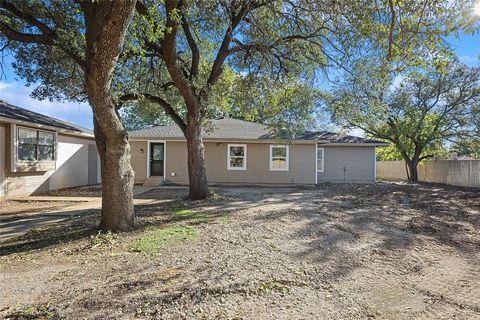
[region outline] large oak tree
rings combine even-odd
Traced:
[[[240,75],[265,77],[282,80],[286,75],[301,82],[314,80],[319,70],[348,69],[350,57],[360,55],[373,48],[382,53],[382,59],[400,64],[420,64],[431,52],[443,49],[442,37],[456,30],[458,12],[462,12],[469,1],[420,1],[410,2],[389,0],[384,2],[335,0],[308,1],[270,0],[218,1],[213,0],[193,1],[168,1],[147,0],[137,4],[137,15],[126,36],[126,43],[112,78],[113,99],[108,102],[115,106],[115,112],[109,106],[108,117],[115,122],[109,129],[117,134],[115,138],[102,140],[118,146],[110,150],[108,145],[103,149],[114,157],[113,165],[119,168],[115,187],[119,195],[112,195],[104,209],[119,207],[118,216],[127,217],[131,214],[131,193],[132,173],[128,163],[129,156],[128,139],[118,120],[118,109],[127,102],[142,99],[162,107],[167,115],[183,130],[187,140],[191,199],[205,198],[208,194],[202,137],[203,124],[215,102],[214,88],[219,86],[225,70],[229,68]],[[31,84],[39,84],[34,91],[34,97],[42,98],[84,100],[95,90],[87,80],[85,71],[88,46],[85,42],[85,23],[78,2],[41,1],[34,5],[29,1],[12,1],[2,0],[0,22],[3,43],[16,54],[15,71]],[[176,108],[169,96],[180,97],[183,101],[183,111]],[[117,6],[105,1],[92,1],[93,6]],[[109,165],[109,156],[102,159],[103,165]],[[99,137],[103,134],[96,130]]]
[[[397,83],[385,82],[378,78],[378,73],[365,71],[360,76],[347,78],[335,88],[327,102],[335,121],[346,127],[360,129],[372,136],[392,143],[406,163],[408,179],[413,182],[418,180],[417,166],[422,160],[434,157],[436,151],[440,150],[445,142],[459,142],[469,138],[479,142],[476,132],[478,124],[475,119],[476,110],[480,104],[480,67],[470,68],[454,60],[448,63],[445,68],[439,69],[432,67],[427,70],[417,70],[403,78],[397,78]]]
[[[105,230],[125,230],[133,224],[133,171],[130,164],[130,150],[127,133],[119,117],[117,107],[112,98],[111,86],[115,65],[122,48],[125,34],[134,12],[136,0],[63,2],[57,1],[47,1],[37,2],[0,0],[0,37],[4,48],[13,51],[16,57],[15,69],[19,75],[25,78],[30,83],[41,83],[34,93],[37,97],[74,98],[67,95],[78,93],[78,87],[82,89],[92,108],[94,116],[94,128],[97,147],[101,159],[102,193],[102,211],[100,227]]]
[[[187,141],[190,194],[191,199],[202,199],[208,195],[207,177],[204,160],[204,148],[202,138],[202,127],[211,106],[210,100],[226,66],[243,75],[258,75],[281,79],[287,74],[303,81],[314,79],[320,70],[332,68],[347,69],[350,56],[359,55],[373,48],[382,52],[384,61],[395,61],[399,66],[422,63],[431,52],[444,49],[443,36],[457,29],[456,20],[467,2],[431,1],[353,1],[323,0],[319,1],[259,0],[227,1],[190,1],[168,0],[162,2],[146,0],[147,12],[137,20],[132,29],[133,42],[129,53],[141,57],[151,70],[151,82],[147,85],[133,86],[134,92],[120,97],[122,101],[145,99],[162,107],[184,133]],[[179,112],[171,101],[165,98],[164,91],[173,89],[180,95],[184,103],[184,112]],[[131,84],[122,87],[132,88]],[[136,65],[127,64],[129,68]]]

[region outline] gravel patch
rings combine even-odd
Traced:
[[[185,201],[186,189],[156,189],[143,194],[142,198],[171,199],[175,201],[136,207],[136,228],[130,232],[113,235],[99,234],[95,229],[99,216],[87,216],[50,226],[1,245],[0,315],[17,316],[26,310],[67,319],[133,319],[351,319],[368,318],[391,319],[471,319],[480,317],[480,205],[480,193],[475,190],[420,184],[379,183],[374,185],[323,185],[318,188],[266,188],[214,187],[212,198],[202,201]],[[195,239],[177,239],[169,245],[161,245],[157,252],[132,250],[132,244],[160,228],[187,228],[195,231]]]

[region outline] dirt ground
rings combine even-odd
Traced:
[[[51,191],[43,195],[50,196],[73,197],[100,197],[102,196],[101,185],[95,185],[93,186],[76,187],[70,188],[66,188],[58,190]]]
[[[67,201],[25,201],[9,200],[5,199],[0,201],[0,222],[14,217],[20,217],[29,216],[40,212],[57,210],[66,206],[73,204],[73,202]]]
[[[32,231],[22,237],[1,243],[0,315],[16,319],[44,318],[49,319],[363,319],[480,319],[480,191],[421,184],[415,185],[380,183],[373,185],[323,185],[316,189],[300,188],[213,188],[215,195],[204,201],[186,201],[186,189],[154,189],[141,197],[163,199],[153,204],[136,207],[136,227],[131,232],[118,234],[99,234],[95,229],[99,219],[98,214],[77,218]]]
[[[0,199],[0,222],[3,222],[31,216],[44,212],[57,210],[76,203],[77,202],[58,200],[52,201],[22,200]],[[62,189],[43,194],[44,196],[55,197],[101,197],[101,185],[96,186],[92,186]]]

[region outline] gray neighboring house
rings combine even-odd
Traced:
[[[213,184],[278,185],[313,185],[324,182],[374,183],[376,179],[376,147],[388,145],[384,142],[345,135],[341,135],[324,131],[303,133],[292,140],[277,139],[265,125],[233,119],[210,120],[204,133],[205,157],[208,181]],[[153,127],[129,132],[132,156],[131,163],[135,173],[135,182],[146,185],[173,184],[188,184],[188,179],[186,142],[180,129],[175,125]]]
[[[63,188],[95,184],[100,183],[100,164],[93,133],[91,130],[57,119],[21,108],[0,100],[0,197],[7,196],[21,196],[35,194]]]

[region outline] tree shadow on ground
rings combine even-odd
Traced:
[[[215,217],[227,216],[237,219],[248,220],[262,228],[267,236],[272,224],[287,225],[295,220],[301,222],[292,232],[274,236],[274,241],[289,242],[296,247],[285,248],[278,254],[294,261],[309,261],[308,268],[315,269],[309,281],[318,287],[331,283],[348,275],[359,268],[369,268],[371,263],[384,258],[387,251],[391,256],[391,263],[395,263],[424,237],[463,255],[477,254],[480,249],[480,215],[480,193],[476,190],[424,184],[403,185],[386,183],[371,185],[322,185],[317,188],[213,188],[215,196],[203,201],[185,200],[186,190],[165,191],[161,189],[151,191],[143,195],[144,199],[173,200],[136,206],[136,224],[132,232],[179,223],[190,225],[211,224]],[[75,296],[74,302],[88,314],[91,310],[140,310],[138,316],[155,316],[174,303],[199,304],[207,299],[218,299],[225,294],[262,294],[262,288],[268,287],[268,277],[224,280],[228,277],[221,271],[209,272],[207,263],[201,266],[208,269],[189,270],[196,276],[187,277],[190,281],[183,283],[179,280],[183,278],[181,272],[165,275],[160,274],[164,267],[156,261],[142,261],[142,264],[125,265],[122,272],[116,271],[108,281],[101,285],[105,288]],[[50,226],[26,237],[24,244],[13,244],[1,247],[2,255],[50,247],[66,242],[73,242],[95,234],[99,216],[98,211],[94,215]],[[179,209],[197,211],[203,215],[179,215],[172,212]],[[302,283],[291,282],[284,285],[293,287]],[[146,305],[158,305],[160,309],[144,307]],[[150,267],[155,277],[145,271]],[[363,237],[369,237],[368,241],[361,241]],[[280,285],[271,288],[282,290]],[[64,300],[67,305],[73,301]],[[273,259],[279,257],[272,254]]]
[[[76,241],[85,238],[87,238],[98,232],[98,225],[100,210],[89,210],[77,217],[73,217],[68,220],[50,224],[39,228],[33,229],[20,236],[8,239],[0,243],[0,256],[6,256],[15,253],[25,252],[40,249],[51,247],[65,243]]]
[[[51,223],[41,227],[30,230],[22,235],[5,240],[0,243],[0,257],[16,253],[26,252],[40,249],[44,249],[85,239],[98,234],[101,210],[96,210],[92,209],[86,211],[79,215],[70,217],[66,220]],[[202,216],[198,215],[175,215],[171,210],[182,208],[194,208],[195,206],[190,203],[192,201],[185,200],[185,194],[179,193],[162,192],[158,191],[150,194],[149,196],[142,199],[163,200],[172,200],[170,201],[159,201],[158,203],[135,205],[135,225],[125,233],[138,232],[150,228],[171,225],[169,224],[181,223],[189,225],[198,225],[211,222],[225,215],[215,212],[209,213]],[[48,219],[52,216],[39,216],[35,219]],[[11,226],[11,228],[17,227],[21,229],[21,221],[17,221],[18,226]],[[57,218],[68,216],[69,212],[65,212]],[[198,206],[201,202],[195,200],[195,205]],[[207,203],[207,199],[202,203]],[[15,233],[15,228],[11,230]]]
[[[245,210],[253,213],[272,204],[275,208],[254,218],[260,221],[277,220],[294,212],[308,221],[306,228],[298,233],[297,237],[310,237],[310,233],[317,234],[317,238],[310,241],[310,249],[303,252],[305,256],[317,255],[317,259],[327,259],[318,249],[327,245],[334,248],[345,242],[354,243],[356,237],[366,232],[376,232],[383,240],[378,249],[391,250],[409,246],[416,235],[426,235],[457,250],[469,252],[480,249],[479,239],[466,240],[461,234],[470,233],[480,226],[480,193],[475,190],[445,186],[420,184],[406,185],[386,183],[371,185],[344,185],[324,184],[315,189],[309,188],[274,188],[218,187],[212,188],[215,194],[207,200],[191,201],[186,199],[188,189],[154,189],[136,197],[142,199],[173,200],[169,202],[161,202],[135,206],[136,222],[133,231],[180,222],[195,224],[209,223],[209,219],[196,219],[189,216],[178,216],[171,213],[172,209],[182,208],[196,210],[211,217],[236,216]],[[89,215],[50,225],[29,232],[23,236],[5,241],[0,244],[0,256],[49,247],[86,238],[98,232],[99,210],[91,210]]]
[[[352,272],[355,268],[362,267],[368,268],[368,262],[362,261],[361,252],[367,251],[373,255],[381,256],[388,252],[400,255],[406,255],[409,249],[418,245],[419,238],[426,238],[442,246],[446,246],[462,255],[472,256],[480,251],[480,194],[477,189],[459,188],[449,186],[422,184],[411,184],[403,185],[387,183],[373,185],[325,185],[325,193],[319,195],[316,200],[296,204],[299,209],[273,212],[256,216],[259,223],[278,220],[288,216],[305,220],[304,227],[289,236],[293,239],[302,240],[303,248],[292,253],[293,259],[307,259],[328,266],[323,275],[326,279],[339,278]],[[366,245],[362,238],[366,236],[370,237]]]

